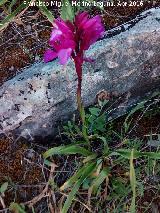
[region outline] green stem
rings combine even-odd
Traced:
[[[81,84],[82,80],[80,79],[78,79],[78,83],[77,92],[77,101],[78,109],[80,113],[81,116],[82,105],[81,94]],[[80,118],[82,119],[82,117]],[[82,122],[83,122],[84,121],[82,121]]]
[[[81,94],[81,87],[82,79],[80,76],[78,79],[77,95],[77,102],[78,108],[80,115],[80,116],[82,123],[82,130],[83,136],[86,141],[88,144],[89,146],[89,141],[87,131],[87,129],[85,115],[85,111],[82,103]]]

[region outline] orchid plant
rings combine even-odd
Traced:
[[[98,15],[94,17],[90,18],[88,12],[79,12],[75,17],[73,21],[68,20],[64,20],[61,18],[59,18],[54,21],[54,25],[49,42],[50,45],[52,49],[49,49],[45,52],[44,57],[44,61],[47,62],[51,61],[56,58],[58,57],[59,59],[60,64],[65,65],[69,59],[70,58],[72,58],[75,64],[75,67],[78,78],[77,97],[77,98],[78,109],[81,115],[82,110],[81,92],[82,76],[82,66],[84,61],[88,61],[89,62],[93,60],[86,58],[84,54],[86,50],[88,50],[90,46],[103,36],[104,32],[104,27],[102,23],[101,17]]]

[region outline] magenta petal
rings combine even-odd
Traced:
[[[72,49],[70,48],[66,49],[61,49],[58,53],[58,57],[60,61],[60,62],[62,65],[66,64],[71,55],[72,51]]]
[[[62,36],[62,32],[61,31],[57,29],[53,29],[51,35],[50,41],[54,41],[60,37],[61,34]]]
[[[58,30],[62,32],[62,37],[68,40],[69,39],[75,40],[74,39],[74,31],[72,23],[68,22],[64,22],[64,21],[60,19],[56,19],[58,20],[55,20],[55,22],[58,28]],[[60,37],[61,39],[61,36]]]
[[[80,27],[82,25],[88,20],[88,15],[89,17],[88,12],[81,12],[83,13],[78,13],[75,19],[75,22],[76,26]]]
[[[75,62],[76,68],[77,73],[80,79],[80,77],[82,73],[78,70],[82,70],[82,65],[84,60],[85,61],[91,62],[93,60],[89,59],[83,58],[84,51],[86,50],[104,34],[104,26],[103,26],[101,17],[98,15],[94,17],[90,18],[88,12],[83,12],[77,14],[73,23],[69,21],[65,21],[60,18],[56,19],[54,22],[54,27],[52,31],[50,40],[49,45],[55,50],[49,50],[45,52],[44,58],[45,62],[51,61],[52,60],[58,56],[59,60],[59,62],[63,65],[67,63],[68,59],[72,56]]]
[[[96,28],[97,25],[101,24],[101,17],[98,15],[90,19],[85,23],[83,27],[85,28],[83,29],[86,29],[92,27]]]
[[[75,29],[75,28],[74,24],[71,22],[67,20],[66,23],[66,24],[73,33]]]
[[[44,60],[46,64],[48,62],[51,61],[57,57],[57,53],[55,51],[51,50],[47,50],[44,55]]]
[[[71,33],[72,33],[72,32],[69,26],[66,25],[68,24],[64,23],[66,22],[61,19],[57,19],[56,21],[55,19],[55,22],[58,28],[63,34],[68,33],[66,34]]]
[[[68,40],[65,39],[61,44],[61,49],[68,49],[69,48],[74,49],[76,45],[75,41],[74,40],[66,39]]]

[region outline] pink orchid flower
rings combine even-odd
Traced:
[[[45,52],[44,57],[44,61],[47,62],[51,61],[54,59],[58,57],[60,62],[60,64],[65,65],[70,57],[74,60],[75,64],[76,71],[78,78],[78,83],[77,96],[80,100],[81,95],[81,91],[82,71],[82,65],[84,61],[91,61],[90,59],[86,59],[84,56],[84,51],[89,49],[90,46],[103,36],[104,32],[104,27],[101,21],[101,17],[98,15],[92,18],[89,18],[89,14],[87,12],[83,12],[77,14],[74,21],[73,22],[67,21],[62,20],[61,18],[56,19],[54,22],[55,27],[53,28],[49,42],[50,46],[54,49],[50,49]],[[78,105],[80,104],[79,102]]]

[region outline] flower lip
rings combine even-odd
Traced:
[[[51,61],[57,57],[57,53],[54,51],[49,49],[45,52],[44,56],[44,60],[47,64],[47,62]]]
[[[60,61],[60,64],[65,65],[70,57],[72,52],[72,49],[70,48],[66,49],[61,49],[58,53],[58,57]]]

